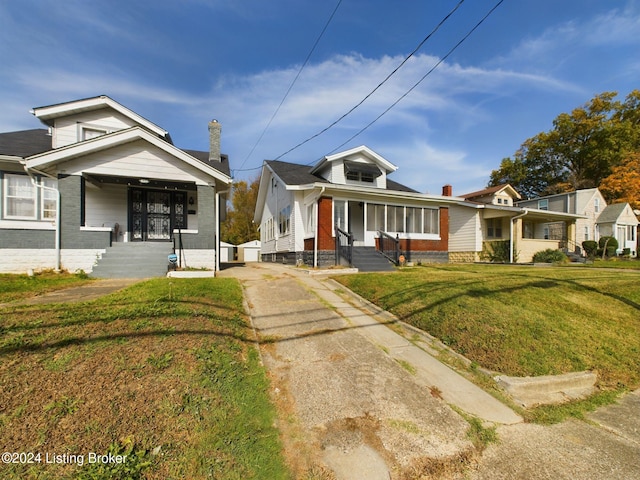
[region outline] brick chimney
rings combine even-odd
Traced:
[[[212,161],[221,162],[221,148],[220,144],[221,132],[221,125],[215,118],[208,124],[210,140],[209,157],[209,162],[214,162]]]
[[[442,187],[442,195],[445,196],[452,196],[452,186],[449,184],[447,184]]]

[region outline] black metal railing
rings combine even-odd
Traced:
[[[396,265],[398,265],[399,261],[400,253],[400,243],[398,237],[394,237],[383,231],[378,231],[379,238],[378,247],[378,251]]]
[[[348,266],[352,266],[353,252],[353,235],[340,229],[336,224],[335,229],[335,243],[336,241],[335,250],[336,254],[335,263],[336,265],[340,265],[346,262]]]

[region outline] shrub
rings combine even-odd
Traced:
[[[533,263],[564,263],[568,262],[568,257],[560,250],[547,249],[542,251],[537,252],[533,257]]]
[[[604,256],[605,253],[609,257],[615,257],[618,246],[618,242],[615,237],[609,236],[602,236],[599,241],[599,247],[598,254]]]
[[[493,263],[508,263],[510,259],[510,243],[507,239],[506,241],[491,241],[483,242],[483,250],[481,257],[488,260]],[[517,262],[517,252],[514,252],[513,262]]]
[[[596,256],[597,254],[598,248],[598,244],[596,241],[592,240],[587,240],[582,243],[582,246],[586,253],[587,257],[592,258]]]

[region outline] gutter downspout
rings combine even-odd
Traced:
[[[47,187],[36,182],[32,172],[27,166],[23,164],[26,172],[30,178],[33,185],[38,188],[55,192],[57,197],[56,205],[55,238],[55,260],[56,258],[55,272],[59,273],[61,270],[61,221],[60,223],[61,215],[61,196],[60,192],[57,188]],[[57,178],[39,171],[32,170],[39,174],[57,180]]]
[[[514,241],[513,237],[514,225],[514,221],[524,217],[525,216],[529,213],[529,210],[525,207],[523,213],[515,216],[510,219],[510,249],[509,256],[510,254],[509,263],[513,263],[514,251],[513,253],[514,247]]]
[[[323,186],[316,200],[315,207],[315,221],[314,244],[314,263],[313,267],[316,268],[318,267],[318,243],[319,221],[319,208],[318,202],[321,197],[325,191],[325,187]]]
[[[216,248],[215,257],[215,272],[220,272],[220,209],[220,195],[228,193],[229,189],[222,191],[216,191],[215,198],[216,198],[215,213],[216,230],[215,243],[215,250]]]

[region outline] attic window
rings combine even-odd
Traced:
[[[82,127],[82,139],[83,141],[98,137],[106,134],[109,133],[105,130],[94,128]]]
[[[347,180],[358,181],[370,183],[373,183],[377,177],[379,177],[382,173],[377,166],[365,163],[344,161],[345,176]]]

